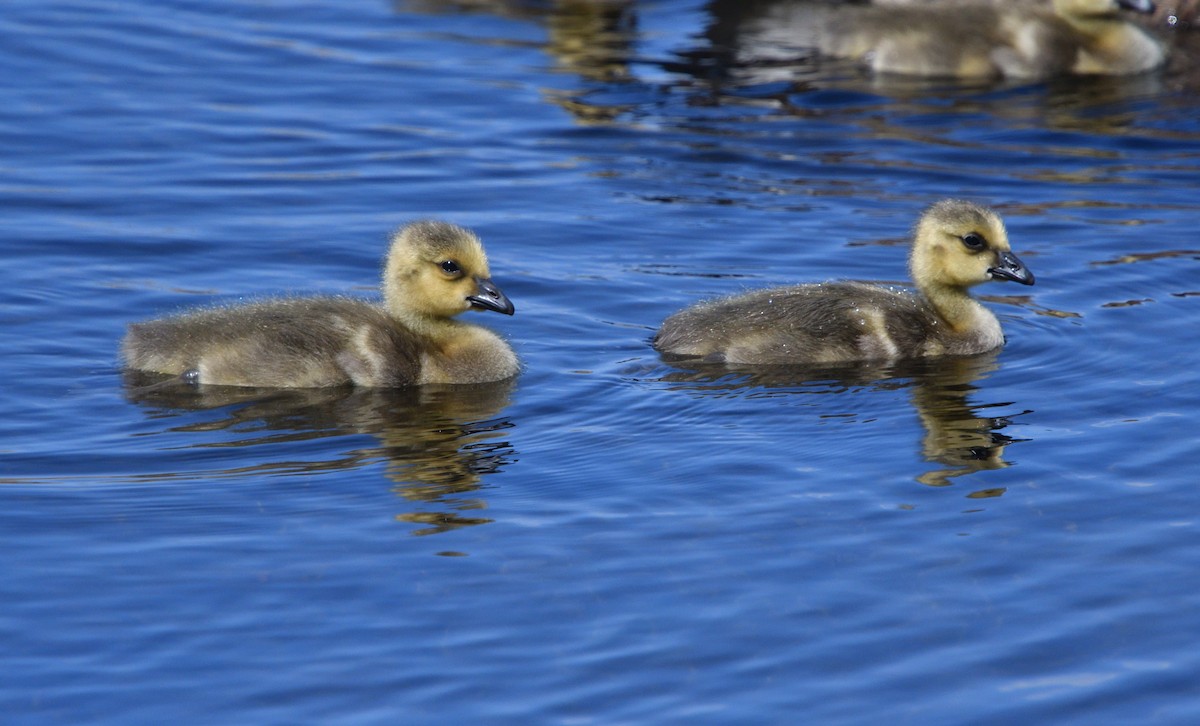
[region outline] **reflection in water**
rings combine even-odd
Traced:
[[[1130,103],[1163,92],[1166,87],[1200,87],[1200,32],[1169,32],[1176,60],[1169,71],[1122,77],[1052,79],[1013,103],[996,103],[992,92],[1022,93],[1016,84],[986,79],[951,83],[943,79],[907,78],[867,73],[853,61],[821,57],[813,51],[806,22],[814,8],[824,12],[854,12],[867,0],[710,0],[704,6],[708,19],[694,47],[675,49],[667,57],[647,57],[640,48],[639,13],[647,10],[630,0],[393,0],[397,11],[479,13],[527,20],[544,26],[548,37],[543,47],[559,69],[579,79],[576,89],[544,89],[545,98],[587,125],[612,125],[661,114],[674,117],[662,107],[679,101],[690,107],[730,107],[730,115],[683,113],[693,132],[710,133],[724,120],[718,133],[724,136],[746,119],[741,112],[749,107],[776,116],[802,118],[836,116],[846,119],[844,138],[891,139],[938,147],[963,147],[955,117],[985,113],[1015,127],[1044,127],[1109,135],[1146,133]],[[840,159],[836,152],[815,148],[805,153],[820,166],[840,163],[906,166],[891,153],[875,159],[868,149]],[[1017,167],[1010,172],[1022,178],[1093,181],[1097,171],[1072,167]],[[790,178],[765,184],[764,190],[797,187],[812,195],[831,183],[823,175],[818,178]],[[1056,149],[1056,153],[1108,160],[1113,152],[1089,143]],[[1033,153],[1041,150],[1015,140],[1006,146],[993,143],[985,152]],[[860,187],[833,190],[833,194],[862,194]],[[895,122],[909,115],[922,116],[924,123]],[[654,71],[637,73],[653,66],[670,74],[666,82]],[[877,113],[884,95],[890,113]],[[726,204],[730,195],[719,193],[712,198]],[[791,134],[787,127],[775,127],[776,134]],[[674,195],[649,199],[676,201]]]
[[[1050,79],[1042,85],[1020,80],[981,79],[953,81],[869,73],[853,61],[820,56],[814,50],[812,21],[816,14],[852,14],[861,10],[856,3],[827,0],[710,0],[707,7],[711,19],[703,34],[707,45],[689,52],[690,66],[679,69],[713,86],[731,101],[757,88],[762,100],[775,99],[782,113],[805,116],[826,111],[824,104],[875,105],[874,93],[885,95],[896,111],[933,114],[934,119],[946,111],[938,105],[952,99],[954,111],[966,114],[983,112],[1001,118],[1014,127],[1041,126],[1109,135],[1140,133],[1138,107],[1129,105],[1172,89],[1190,90],[1200,86],[1200,32],[1178,31],[1162,27],[1156,30],[1171,50],[1171,61],[1165,70],[1128,76],[1069,77]],[[883,117],[872,126],[870,118],[862,118],[863,130],[872,134],[885,134],[922,143],[943,144],[953,128],[933,122],[912,128]],[[1020,88],[1033,89],[1028,97],[1036,103],[998,103],[987,93],[1000,89],[1010,90]],[[829,100],[820,92],[832,89],[867,94],[860,98],[835,93]],[[1090,155],[1091,150],[1074,147],[1069,153]]]
[[[957,112],[971,114],[984,109],[1015,124],[1032,124],[1107,134],[1136,132],[1136,117],[1125,104],[1171,88],[1200,88],[1200,33],[1169,27],[1160,19],[1155,30],[1172,49],[1172,61],[1166,71],[1123,77],[1053,79],[1045,84],[1045,103],[995,104],[993,99],[961,96],[964,89],[984,92],[1015,84],[986,79],[954,82],[866,73],[856,62],[823,57],[813,51],[812,13],[854,13],[865,0],[709,0],[704,7],[709,18],[695,47],[676,50],[669,57],[651,58],[639,56],[638,5],[630,0],[393,0],[398,11],[484,13],[533,21],[546,27],[545,51],[560,69],[578,77],[582,83],[575,90],[546,90],[547,98],[585,123],[610,123],[682,94],[689,106],[774,105],[782,115],[805,116],[827,112],[826,104],[854,103],[852,96],[822,94],[827,88],[868,94],[858,101],[873,105],[872,94],[883,93],[894,103],[911,104],[913,113],[945,113],[937,98],[953,97]],[[924,143],[944,144],[945,129],[893,124],[872,114],[860,120],[867,134],[885,134]],[[674,76],[664,85],[639,79],[634,68],[654,64]]]
[[[671,365],[683,369],[661,379],[689,391],[720,394],[736,389],[792,389],[798,393],[836,393],[848,387],[864,387],[881,390],[909,389],[912,404],[924,428],[921,451],[925,459],[943,467],[914,476],[918,482],[931,486],[948,486],[957,477],[981,471],[1008,467],[1003,455],[1006,445],[1019,440],[1000,432],[1011,423],[1008,417],[986,415],[989,409],[1009,407],[1011,403],[972,404],[968,399],[978,389],[975,384],[997,369],[997,351],[976,356],[941,358],[890,363],[867,363],[828,368],[781,366],[746,367],[671,361]],[[1004,490],[984,489],[970,493],[971,498],[998,496]]]
[[[912,113],[945,113],[938,99],[953,98],[957,112],[969,114],[984,110],[1017,125],[1030,124],[1105,134],[1133,133],[1140,130],[1128,103],[1172,89],[1189,91],[1200,87],[1200,30],[1195,29],[1200,1],[1184,0],[1170,5],[1182,22],[1170,23],[1164,14],[1144,21],[1172,51],[1166,70],[1123,77],[1067,78],[1050,80],[1044,85],[1045,102],[997,104],[994,99],[963,97],[962,91],[988,92],[1000,87],[1029,86],[1028,82],[981,79],[955,82],[868,73],[854,61],[824,57],[814,51],[812,20],[818,14],[860,12],[869,0],[709,0],[704,6],[708,19],[695,47],[675,50],[669,57],[651,58],[639,56],[638,5],[630,0],[393,0],[397,11],[483,13],[532,21],[546,26],[545,50],[559,68],[576,76],[584,83],[576,90],[547,90],[547,98],[585,123],[609,123],[663,102],[664,94],[683,95],[690,106],[774,104],[782,114],[802,117],[827,112],[826,105],[854,104],[854,96],[820,94],[827,89],[867,93],[859,101],[873,106],[872,94],[883,93],[894,103],[912,104]],[[866,133],[891,135],[924,143],[944,143],[945,129],[918,127],[874,119],[875,113],[861,119]],[[666,85],[639,79],[633,68],[654,64],[674,76]],[[875,0],[913,3],[925,0]]]
[[[399,521],[427,525],[413,534],[429,534],[493,520],[465,513],[487,508],[484,500],[462,496],[480,489],[483,477],[512,462],[515,453],[504,434],[515,424],[499,414],[509,403],[516,379],[489,384],[391,389],[334,388],[326,389],[249,389],[214,386],[197,387],[153,374],[125,372],[126,398],[146,408],[152,418],[167,419],[202,410],[213,415],[171,428],[173,432],[195,433],[221,431],[233,437],[193,444],[195,448],[263,446],[365,433],[377,438],[379,446],[350,451],[332,460],[281,461],[268,449],[262,465],[210,473],[232,475],[270,471],[298,473],[358,468],[383,459],[387,477],[396,483],[394,491],[407,499],[430,504],[433,509],[397,515]]]
[[[547,50],[560,64],[563,69],[595,81],[615,81],[628,80],[630,76],[628,63],[633,51],[636,23],[630,2],[590,2],[586,0],[557,2],[547,17],[549,36]]]
[[[628,82],[632,80],[630,68],[637,36],[634,0],[395,0],[396,10],[412,10],[420,12],[485,12],[501,17],[512,17],[533,20],[545,25],[548,35],[545,50],[561,70],[599,84]],[[550,100],[571,113],[582,122],[610,122],[628,109],[626,105],[588,103],[577,98],[578,92],[547,91]]]
[[[414,10],[420,12],[437,12],[451,10],[459,12],[486,12],[497,16],[527,19],[543,22],[549,32],[546,50],[565,70],[595,81],[618,81],[630,78],[628,67],[636,31],[636,17],[633,11],[633,0],[547,0],[540,2],[525,0],[396,0],[396,10]]]
[[[1011,405],[1007,402],[971,406],[966,397],[978,388],[973,384],[997,368],[995,360],[998,353],[994,352],[981,357],[947,359],[917,379],[911,390],[911,400],[925,430],[922,442],[922,452],[926,460],[943,464],[946,468],[925,472],[916,478],[922,483],[933,486],[948,486],[954,477],[979,471],[1002,468],[1010,465],[1001,458],[1006,445],[1016,440],[999,431],[1009,425],[1008,418],[983,415],[986,410]],[[989,489],[970,495],[976,497],[997,491]]]

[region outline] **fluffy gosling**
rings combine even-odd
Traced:
[[[502,380],[516,375],[520,366],[512,348],[491,330],[453,319],[467,310],[488,310],[511,315],[515,306],[490,279],[488,262],[480,240],[470,231],[445,222],[421,220],[394,233],[383,271],[383,305],[346,297],[271,299],[243,306],[217,307],[130,325],[121,347],[127,368],[180,376],[194,384],[288,388],[314,388],[351,384],[368,387],[397,387],[425,384],[468,384]]]
[[[1156,69],[1166,61],[1165,48],[1147,32],[1119,15],[1122,10],[1151,14],[1155,8],[1151,0],[1054,0],[1050,9],[1018,2],[952,1],[917,6],[842,8],[821,17],[817,34],[819,49],[831,55],[861,60],[875,72],[918,76],[967,78],[1003,76],[1030,79],[1072,74],[1101,75],[1132,75]]]
[[[698,304],[666,318],[652,345],[666,356],[738,364],[825,364],[981,353],[1003,346],[1005,340],[997,317],[969,294],[969,287],[993,280],[1009,280],[1032,286],[1035,277],[1011,250],[1003,222],[993,211],[965,200],[943,200],[924,211],[914,231],[909,266],[917,293],[856,282],[833,282],[766,289]]]

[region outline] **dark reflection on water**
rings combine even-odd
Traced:
[[[851,388],[882,390],[908,389],[911,403],[925,430],[920,449],[924,459],[943,467],[918,474],[915,480],[928,486],[948,486],[957,477],[981,471],[1004,468],[1012,464],[1004,458],[1005,448],[1012,443],[1029,440],[1013,437],[1001,432],[1012,424],[1011,415],[991,416],[988,410],[1013,407],[1013,402],[974,403],[970,400],[980,389],[978,384],[998,368],[998,351],[977,356],[883,363],[866,363],[824,368],[781,366],[744,367],[690,362],[668,361],[679,370],[661,378],[674,389],[700,395],[725,394],[731,391],[763,389],[776,393],[803,395],[839,394]],[[1000,496],[1004,489],[984,489],[969,494],[974,498]]]
[[[166,422],[187,412],[208,412],[207,418],[168,428],[175,433],[223,432],[227,437],[219,441],[204,440],[191,445],[196,448],[254,447],[365,433],[377,438],[379,446],[351,451],[335,459],[282,461],[276,448],[268,449],[262,464],[206,473],[211,476],[281,472],[303,474],[358,468],[380,460],[386,461],[385,473],[395,484],[393,491],[405,498],[433,508],[397,515],[397,520],[425,526],[413,534],[430,534],[493,521],[484,517],[465,514],[487,508],[485,500],[463,496],[479,491],[484,477],[515,461],[515,452],[505,435],[515,424],[501,413],[509,404],[516,380],[466,386],[431,386],[403,389],[365,389],[349,387],[322,389],[256,389],[189,385],[178,380],[139,372],[125,372],[126,398],[145,408],[149,416]]]
[[[397,0],[394,4],[397,12],[477,12],[536,21],[544,25],[548,36],[543,50],[555,60],[558,69],[595,83],[625,83],[635,80],[631,65],[635,55],[638,36],[636,5],[632,0],[611,0],[604,2],[589,0],[564,0],[557,2],[532,2],[517,0]],[[597,104],[582,102],[572,93],[550,93],[551,100],[584,122],[608,122],[634,107],[637,102]]]
[[[577,1],[556,3],[546,19],[549,36],[546,50],[559,62],[562,69],[595,81],[617,81],[630,79],[631,75],[628,62],[634,51],[636,36],[636,18],[632,2],[614,2],[602,3]]]

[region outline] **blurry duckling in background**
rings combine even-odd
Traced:
[[[986,77],[1041,78],[1067,74],[1130,75],[1151,71],[1166,62],[1165,48],[1152,35],[1119,15],[1121,9],[1150,14],[1155,10],[1152,0],[1053,0],[1050,9],[1023,2],[949,1],[916,6],[837,8],[818,17],[817,44],[821,51],[836,56],[861,60],[875,72],[934,77]]]
[[[1011,251],[1003,221],[990,209],[962,200],[943,200],[926,209],[916,226],[908,265],[918,293],[855,282],[837,282],[766,289],[698,304],[666,318],[652,345],[666,356],[739,364],[829,364],[873,360],[892,360],[927,356],[976,354],[1002,347],[1005,339],[996,316],[968,294],[969,287],[992,280],[1010,280],[1026,285],[1034,285],[1034,276]]]
[[[394,233],[383,271],[383,305],[346,297],[273,299],[242,306],[212,308],[131,325],[121,347],[127,368],[180,376],[194,384],[289,388],[324,387],[351,384],[370,387],[396,387],[429,383],[466,384],[502,380],[516,375],[520,366],[510,346],[488,329],[452,319],[471,308],[513,315],[514,305],[490,280],[488,262],[480,240],[470,231],[445,222],[421,220]]]
[[[1159,0],[1154,3],[1154,11],[1147,13],[1140,13],[1130,18],[1144,27],[1172,30],[1192,28],[1200,17],[1200,0]],[[1053,0],[871,0],[872,5],[909,5],[944,6],[957,4],[986,2],[998,7],[1020,5],[1032,7],[1040,6],[1048,9],[1053,6]]]

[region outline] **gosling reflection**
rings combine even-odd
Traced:
[[[636,18],[632,9],[632,3],[623,1],[599,2],[592,0],[561,0],[553,5],[545,18],[549,36],[546,49],[563,70],[577,74],[586,79],[603,82],[630,80],[629,62],[632,55],[636,29]]]
[[[968,395],[979,389],[974,384],[995,370],[997,353],[979,358],[958,358],[941,361],[937,371],[928,371],[916,380],[910,392],[911,400],[925,430],[921,450],[926,460],[943,464],[945,468],[925,472],[917,477],[918,482],[931,486],[949,486],[954,478],[979,471],[998,469],[1010,466],[1003,458],[1005,446],[1018,440],[1000,432],[1011,423],[1006,417],[981,415],[988,409],[1008,405],[1004,403],[973,405],[968,402]],[[974,497],[995,493],[994,488],[972,493]]]
[[[386,476],[394,483],[393,492],[425,507],[397,515],[396,520],[423,526],[412,534],[432,534],[493,521],[477,513],[487,507],[485,500],[468,496],[480,489],[484,478],[514,461],[514,451],[506,436],[514,424],[500,413],[509,403],[516,380],[471,385],[376,389],[345,387],[330,389],[247,389],[213,386],[193,386],[159,375],[129,370],[125,376],[125,397],[146,409],[152,418],[169,419],[196,412],[210,412],[209,416],[172,427],[168,431],[188,433],[223,432],[221,441],[206,438],[192,446],[203,448],[263,446],[367,433],[376,439],[379,445],[342,451],[337,458],[273,461],[221,472],[228,475],[268,473],[305,473],[356,469],[382,460]]]
[[[689,361],[686,369],[665,376],[662,380],[680,384],[689,390],[720,394],[735,389],[794,389],[804,393],[833,392],[849,387],[865,387],[881,390],[909,389],[910,399],[924,430],[920,452],[927,461],[939,464],[939,468],[916,475],[914,480],[929,486],[949,486],[956,477],[1010,466],[1003,457],[1007,445],[1020,440],[1001,433],[1011,422],[1004,416],[988,416],[988,409],[1008,407],[1009,403],[972,404],[969,399],[978,389],[977,383],[997,369],[997,352],[967,357],[948,357],[891,363],[875,363],[822,368],[783,366],[741,367],[718,364],[697,364]],[[967,495],[973,499],[999,495],[1003,490],[983,489]]]
[[[474,12],[533,21],[545,25],[547,36],[544,50],[559,70],[596,84],[625,83],[635,79],[630,69],[637,39],[637,17],[633,0],[546,0],[539,2],[524,0],[394,0],[396,11],[412,11],[428,13],[449,12]],[[622,103],[597,103],[581,100],[580,96],[588,92],[584,90],[546,92],[549,101],[563,108],[583,123],[599,123],[611,121],[629,108]]]
[[[545,49],[558,63],[562,69],[596,81],[622,80],[630,77],[629,63],[636,34],[636,19],[633,0],[548,0],[544,2],[529,2],[525,0],[395,0],[395,10],[429,13],[448,12],[469,12],[486,13],[500,17],[532,20],[544,24],[549,34]]]

